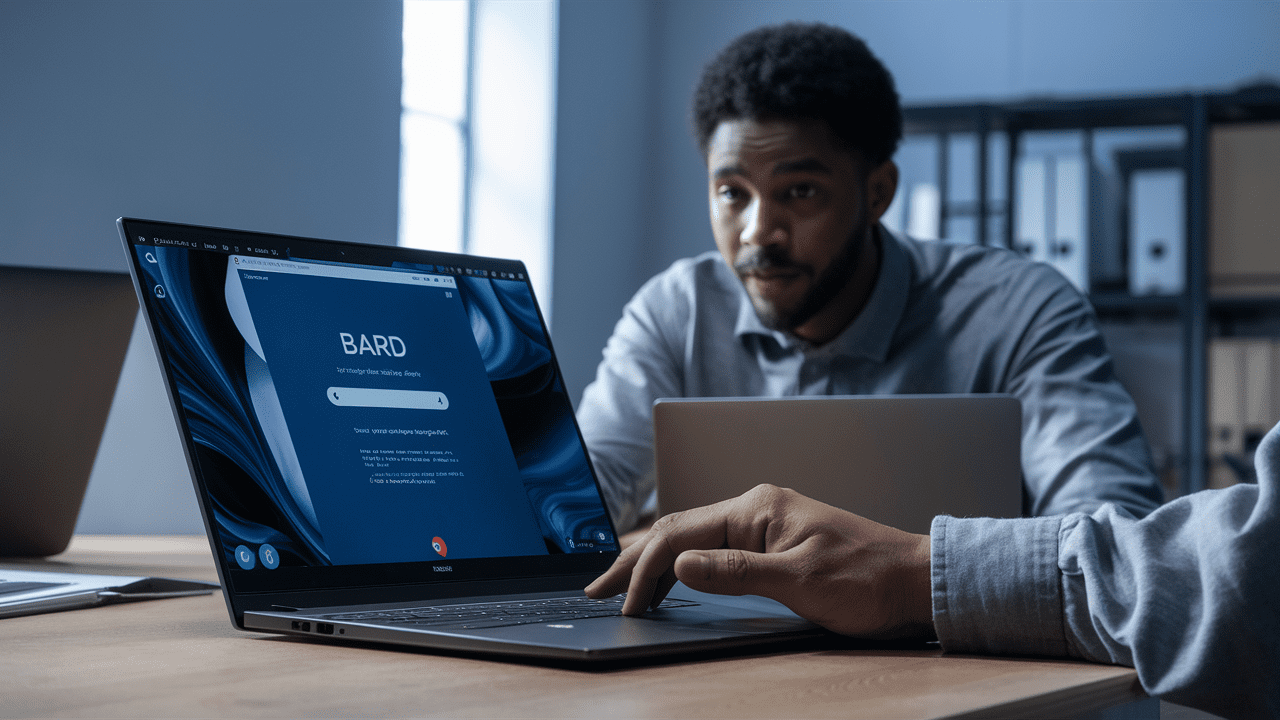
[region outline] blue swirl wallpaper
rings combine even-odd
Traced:
[[[164,247],[136,247],[142,276],[157,298],[162,291],[165,302],[150,303],[158,334],[169,350],[170,365],[196,451],[194,458],[209,488],[213,517],[223,551],[229,559],[237,545],[271,544],[280,552],[282,564],[330,565],[321,534],[283,478],[255,414],[245,367],[246,344],[225,311],[224,286],[226,256]],[[212,307],[223,312],[207,312]]]
[[[611,549],[617,547],[573,419],[572,404],[556,370],[549,345],[527,284],[521,281],[462,276],[457,278],[468,315],[530,500],[550,551],[566,552]]]

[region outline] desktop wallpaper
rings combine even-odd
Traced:
[[[522,281],[459,276],[461,294],[519,469],[550,553],[616,549],[616,543],[574,422],[572,405],[557,369],[528,285]]]

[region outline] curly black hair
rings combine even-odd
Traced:
[[[744,34],[721,51],[705,68],[693,99],[693,128],[704,158],[712,135],[722,121],[745,119],[815,119],[824,121],[840,139],[859,152],[875,167],[892,158],[902,137],[902,113],[892,76],[861,39],[841,28],[819,23],[790,23],[760,28]]]

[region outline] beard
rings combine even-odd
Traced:
[[[869,223],[864,220],[859,221],[824,272],[816,277],[813,267],[795,261],[783,245],[753,246],[738,255],[732,268],[744,284],[749,274],[757,271],[778,270],[796,273],[814,278],[812,285],[795,306],[789,309],[748,293],[756,313],[763,325],[775,331],[790,332],[803,325],[825,308],[853,278],[859,267],[864,240],[868,240]]]

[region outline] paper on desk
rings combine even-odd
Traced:
[[[88,607],[111,603],[207,594],[219,589],[219,585],[200,581],[147,577],[66,573],[0,569],[0,618],[4,618]]]

